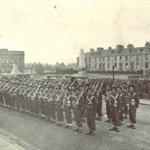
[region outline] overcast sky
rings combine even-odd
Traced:
[[[125,46],[129,43],[132,43],[136,46],[143,46],[146,41],[150,41],[150,0],[0,0],[0,48],[7,48],[11,50],[25,50],[25,62],[36,62],[49,63],[54,64],[56,61],[68,63],[72,62],[76,62],[76,58],[78,55],[81,48],[87,51],[91,48],[103,47],[106,48],[109,46],[116,47],[116,44],[124,44]]]

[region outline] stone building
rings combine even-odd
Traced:
[[[131,44],[128,44],[126,48],[122,45],[117,45],[116,48],[112,48],[110,47],[107,49],[106,49],[99,47],[95,50],[91,48],[89,52],[85,53],[85,59],[86,71],[92,71],[109,72],[113,71],[113,67],[114,69],[114,71],[123,72],[141,72],[139,71],[145,72],[150,70],[150,42],[146,42],[144,47],[135,47]],[[77,59],[77,66],[79,63],[79,56]]]
[[[24,51],[10,51],[7,49],[0,49],[0,73],[10,73],[12,71],[13,65],[16,65],[18,69],[20,72],[24,72]]]

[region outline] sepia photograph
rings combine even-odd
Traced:
[[[0,0],[0,150],[150,150],[150,12],[150,0],[46,0]]]

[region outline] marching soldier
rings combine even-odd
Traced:
[[[126,119],[128,118],[128,105],[127,107],[128,99],[128,85],[125,83],[123,83],[122,88],[123,100],[122,104],[123,114],[123,118]]]
[[[0,106],[3,106],[3,92],[1,90],[3,89],[0,89]]]
[[[108,122],[108,123],[112,121],[111,110],[110,98],[111,92],[110,88],[107,84],[106,89],[106,91],[104,96],[106,104],[106,111],[108,119],[106,122]]]
[[[17,91],[15,92],[16,98],[16,102],[15,100],[16,104],[16,110],[19,111],[20,111],[20,96],[18,92]]]
[[[133,86],[131,85],[129,88],[129,92],[128,96],[129,102],[129,118],[131,125],[127,126],[129,128],[135,129],[136,128],[134,124],[136,123],[136,110],[139,106],[139,98],[137,96],[136,91],[135,91]]]
[[[121,87],[117,87],[117,91],[118,97],[117,96],[118,103],[118,107],[119,111],[118,109],[119,113],[119,124],[117,125],[122,125],[123,118],[124,108],[123,110],[124,99],[124,95],[123,95]]]
[[[77,126],[76,129],[73,131],[80,133],[82,133],[82,117],[84,113],[83,110],[83,106],[84,108],[82,101],[83,103],[83,96],[82,98],[83,94],[82,96],[83,93],[79,94],[79,92],[77,89],[75,94],[73,90],[72,97],[74,99],[73,102],[74,106],[73,109],[76,125]]]
[[[52,96],[49,103],[50,105],[50,109],[49,107],[50,111],[50,123],[55,123],[56,121],[56,102],[55,104],[56,98],[56,93],[54,92],[53,91]]]
[[[97,120],[100,121],[102,120],[102,92],[103,91],[99,92],[97,99],[98,99],[97,110],[98,117]]]
[[[96,107],[97,105],[95,95],[94,97],[89,89],[87,93],[86,110],[87,123],[89,130],[89,132],[85,134],[93,136],[95,135],[96,127],[95,121],[96,117],[95,119],[96,115],[96,111],[97,109]]]
[[[111,102],[111,106],[112,120],[114,127],[108,130],[113,131],[119,132],[119,129],[117,127],[119,123],[119,100],[118,95],[116,91],[115,87],[112,87],[112,91],[110,97]]]
[[[63,106],[64,104],[64,109],[66,121],[67,125],[64,127],[69,129],[72,128],[72,111],[73,105],[71,97],[69,94],[69,92],[66,88],[66,90],[65,93],[66,91],[64,99],[64,103]]]
[[[57,119],[58,121],[57,126],[61,126],[59,127],[63,126],[64,117],[63,114],[63,101],[64,95],[63,94],[57,97],[56,105]]]

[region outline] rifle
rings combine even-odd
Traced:
[[[102,81],[99,91],[97,93],[99,94],[97,94],[98,96],[101,91],[102,88],[104,83],[105,79],[102,79]]]
[[[94,89],[93,93],[95,93],[100,83],[101,79],[99,79],[99,81],[97,83],[96,87],[94,87]]]
[[[115,85],[117,80],[115,80],[112,86],[113,88]]]

